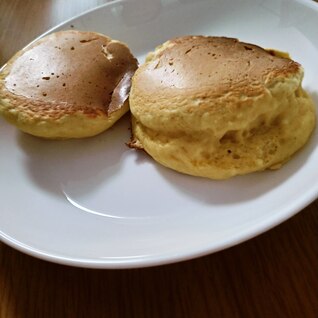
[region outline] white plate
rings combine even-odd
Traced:
[[[113,268],[141,267],[167,263],[188,259],[220,250],[239,243],[265,231],[290,217],[314,200],[318,193],[318,135],[316,130],[308,145],[279,171],[258,173],[223,181],[212,181],[179,174],[156,164],[145,154],[128,149],[124,144],[129,138],[128,119],[124,118],[110,130],[99,136],[87,140],[55,141],[44,141],[24,134],[1,120],[0,131],[0,193],[1,197],[0,230],[1,238],[5,243],[34,256],[60,263],[86,267]],[[219,1],[161,0],[154,1],[131,0],[113,2],[68,21],[51,31],[73,28],[101,32],[126,42],[141,61],[146,53],[157,45],[174,36],[189,34],[222,35],[236,37],[248,42],[289,52],[293,58],[303,64],[305,71],[304,85],[318,105],[317,75],[318,71],[318,5],[310,1],[256,1]]]

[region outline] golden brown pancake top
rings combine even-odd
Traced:
[[[171,95],[186,94],[188,90],[204,92],[209,95],[225,95],[228,91],[232,94],[245,94],[249,96],[258,95],[266,83],[278,76],[284,76],[299,71],[300,65],[290,59],[280,57],[255,45],[245,43],[233,38],[219,37],[185,36],[171,40],[165,45],[157,50],[150,62],[140,67],[135,76],[135,83],[140,90],[150,95],[154,93]]]
[[[5,76],[3,80],[5,89],[10,92],[13,99],[31,100],[38,109],[37,111],[46,113],[51,106],[51,111],[61,115],[61,111],[72,112],[83,110],[87,115],[102,111],[106,113],[114,111],[122,105],[124,95],[125,99],[130,86],[130,79],[137,67],[137,61],[130,52],[127,46],[102,35],[92,32],[66,31],[55,33],[44,38],[29,46],[9,61],[3,72]]]

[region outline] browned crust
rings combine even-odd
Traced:
[[[19,52],[7,63],[0,74],[0,96],[2,107],[7,111],[12,110],[23,115],[27,119],[38,118],[56,120],[66,115],[72,115],[76,113],[80,113],[92,118],[99,116],[107,117],[121,108],[128,96],[132,76],[137,67],[137,61],[130,52],[128,47],[124,44],[113,40],[106,36],[92,32],[83,32],[71,30],[54,33],[35,42]],[[102,49],[108,48],[112,55],[112,59],[106,59]],[[49,52],[47,57],[39,54]],[[123,84],[122,79],[128,76]],[[119,95],[124,90],[125,94]]]
[[[144,148],[139,141],[132,136],[130,141],[126,143],[127,146],[132,149],[139,150],[144,150]]]
[[[174,96],[178,95],[189,96],[197,96],[201,98],[210,97],[217,98],[231,92],[231,96],[245,95],[250,97],[262,94],[265,86],[275,82],[279,78],[291,76],[300,71],[301,67],[297,62],[276,55],[256,45],[242,42],[235,38],[204,36],[184,36],[170,40],[156,50],[153,56],[149,58],[147,62],[138,69],[134,77],[135,88],[146,96],[150,97],[155,93],[159,96]]]

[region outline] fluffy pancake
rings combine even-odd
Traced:
[[[47,138],[79,138],[93,136],[107,129],[115,123],[129,108],[127,97],[130,89],[131,78],[137,67],[137,61],[131,53],[125,44],[98,33],[75,31],[71,30],[54,33],[43,38],[30,45],[11,58],[0,73],[0,112],[8,121],[29,134]]]
[[[221,37],[187,36],[171,40],[158,47],[154,52],[149,53],[145,63],[138,69],[133,78],[130,96],[130,107],[133,117],[131,146],[143,149],[161,164],[183,173],[215,179],[223,179],[269,168],[278,168],[306,143],[315,125],[315,111],[313,103],[301,86],[303,71],[301,65],[281,54],[265,50],[255,45],[241,42],[236,39]]]

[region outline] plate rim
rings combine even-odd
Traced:
[[[247,241],[272,229],[294,216],[307,206],[311,204],[318,196],[318,180],[316,186],[309,192],[304,193],[298,200],[298,204],[293,204],[293,207],[285,206],[282,212],[274,214],[271,218],[268,218],[264,221],[259,223],[251,229],[243,230],[223,242],[216,247],[210,247],[204,246],[199,249],[196,248],[194,252],[188,251],[176,255],[175,253],[160,254],[160,256],[153,254],[150,256],[114,257],[104,258],[100,260],[94,259],[86,259],[61,256],[53,253],[49,253],[33,247],[19,241],[0,231],[0,240],[19,251],[31,256],[47,261],[63,265],[84,268],[109,269],[119,269],[142,268],[164,265],[181,262],[209,255],[230,248]]]

